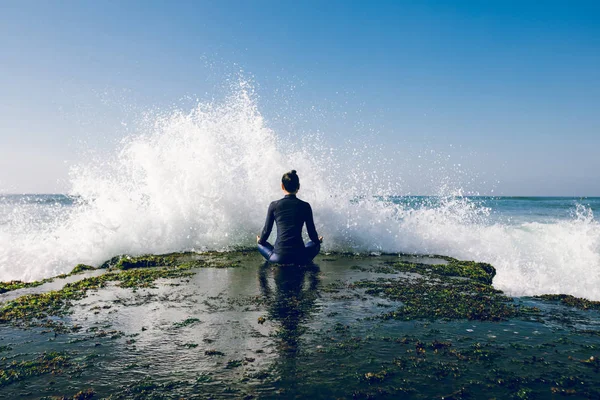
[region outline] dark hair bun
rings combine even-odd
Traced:
[[[297,174],[296,170],[291,170],[283,175],[282,178],[282,183],[284,186],[285,190],[291,193],[296,193],[299,188],[299,178]]]

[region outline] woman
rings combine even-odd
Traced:
[[[320,244],[323,238],[318,236],[314,223],[310,204],[297,198],[296,194],[300,187],[299,180],[296,170],[283,174],[281,188],[285,195],[282,199],[272,202],[269,207],[265,224],[261,235],[257,237],[258,249],[267,261],[274,263],[291,264],[309,263],[320,252]],[[267,242],[275,221],[277,225],[277,238],[274,246]],[[305,222],[310,240],[305,246],[302,237],[302,229]]]

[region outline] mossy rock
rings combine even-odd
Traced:
[[[91,270],[95,270],[96,268],[92,266],[84,264],[77,264],[70,273],[69,275],[73,275],[82,273],[83,272]]]
[[[471,261],[462,261],[447,257],[439,257],[448,261],[448,264],[425,264],[402,261],[392,263],[392,267],[398,270],[423,274],[429,274],[447,276],[451,276],[467,278],[490,285],[496,274],[495,268],[490,264]]]
[[[85,400],[92,399],[95,395],[95,393],[93,389],[86,389],[88,390],[83,390],[77,393],[72,396],[65,396],[67,395],[59,396],[49,396],[41,397],[40,400]]]
[[[125,256],[121,257],[114,267],[114,268],[124,270],[135,268],[149,268],[161,266],[172,266],[178,263],[177,257],[173,255],[168,255],[164,256],[158,255],[143,255],[145,256],[133,257]]]
[[[438,274],[443,275],[465,277],[487,284],[491,284],[496,274],[496,270],[491,264],[471,261],[461,261],[455,260],[446,265],[437,265],[433,266]]]
[[[546,301],[558,301],[568,306],[584,310],[600,310],[600,301],[593,301],[564,294],[547,294],[545,295],[533,296],[535,298]]]
[[[37,287],[47,282],[52,281],[52,278],[46,279],[40,281],[28,282],[24,282],[19,280],[15,280],[7,282],[0,282],[0,294],[10,291],[25,288]]]
[[[521,316],[535,314],[540,310],[520,306],[491,285],[497,271],[490,264],[471,261],[460,261],[450,257],[438,257],[446,260],[449,264],[425,264],[402,261],[394,261],[387,264],[396,271],[416,273],[421,276],[415,277],[400,276],[395,279],[385,278],[374,280],[364,280],[353,283],[351,287],[364,289],[367,294],[401,302],[402,306],[396,310],[382,314],[379,318],[405,320],[422,319],[435,320],[439,319],[450,320],[462,319],[488,321],[499,321]]]
[[[491,286],[467,279],[463,280],[457,280],[451,283],[429,276],[415,279],[401,277],[397,279],[364,280],[353,283],[350,287],[365,289],[366,294],[404,303],[401,307],[396,310],[382,314],[379,318],[404,320],[423,319],[435,320],[440,319],[450,320],[459,319],[494,321],[506,320],[521,314],[521,309],[514,304],[511,299],[503,295]]]
[[[115,256],[106,261],[99,266],[100,269],[107,269],[116,266],[122,258],[127,257],[128,256],[122,255],[118,255],[120,256]]]
[[[65,353],[52,352],[46,353],[32,360],[22,361],[19,362],[15,361],[5,366],[0,372],[0,387],[35,376],[39,376],[45,374],[51,374],[55,375],[60,373],[67,367],[71,366],[70,357]]]
[[[27,283],[17,280],[12,280],[14,281],[4,282],[0,282],[0,294],[13,290],[14,290],[22,288],[27,287]]]
[[[179,278],[193,275],[189,267],[182,266],[169,268],[137,269],[128,271],[110,272],[94,277],[89,277],[65,285],[62,289],[43,293],[25,295],[0,305],[0,324],[9,323],[28,326],[33,325],[46,325],[49,317],[60,316],[67,312],[73,301],[78,300],[86,296],[87,291],[104,287],[109,282],[115,282],[119,287],[135,289],[145,287],[152,287],[155,281],[160,278]]]

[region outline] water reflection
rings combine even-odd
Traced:
[[[279,354],[279,360],[275,365],[279,378],[277,385],[279,394],[293,397],[293,393],[298,393],[298,386],[301,382],[303,374],[299,365],[300,357],[299,345],[301,337],[307,330],[306,324],[316,310],[316,302],[320,280],[320,267],[315,264],[304,266],[281,266],[265,263],[259,269],[259,280],[261,293],[266,300],[269,319],[276,325],[275,336],[280,340],[278,344]],[[274,286],[271,286],[269,276],[272,271]]]
[[[266,263],[259,268],[259,280],[261,293],[266,298],[269,319],[278,324],[276,335],[282,340],[281,349],[288,353],[297,353],[300,338],[306,331],[305,323],[310,317],[315,308],[315,302],[318,297],[319,277],[320,269],[318,265],[314,264],[303,266],[270,265]],[[274,288],[269,283],[269,271],[273,273]]]

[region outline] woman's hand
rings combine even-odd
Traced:
[[[256,236],[257,240],[257,243],[260,243],[260,236],[258,235]]]
[[[323,241],[323,236],[321,236],[317,239],[319,239],[319,243],[322,243]]]

